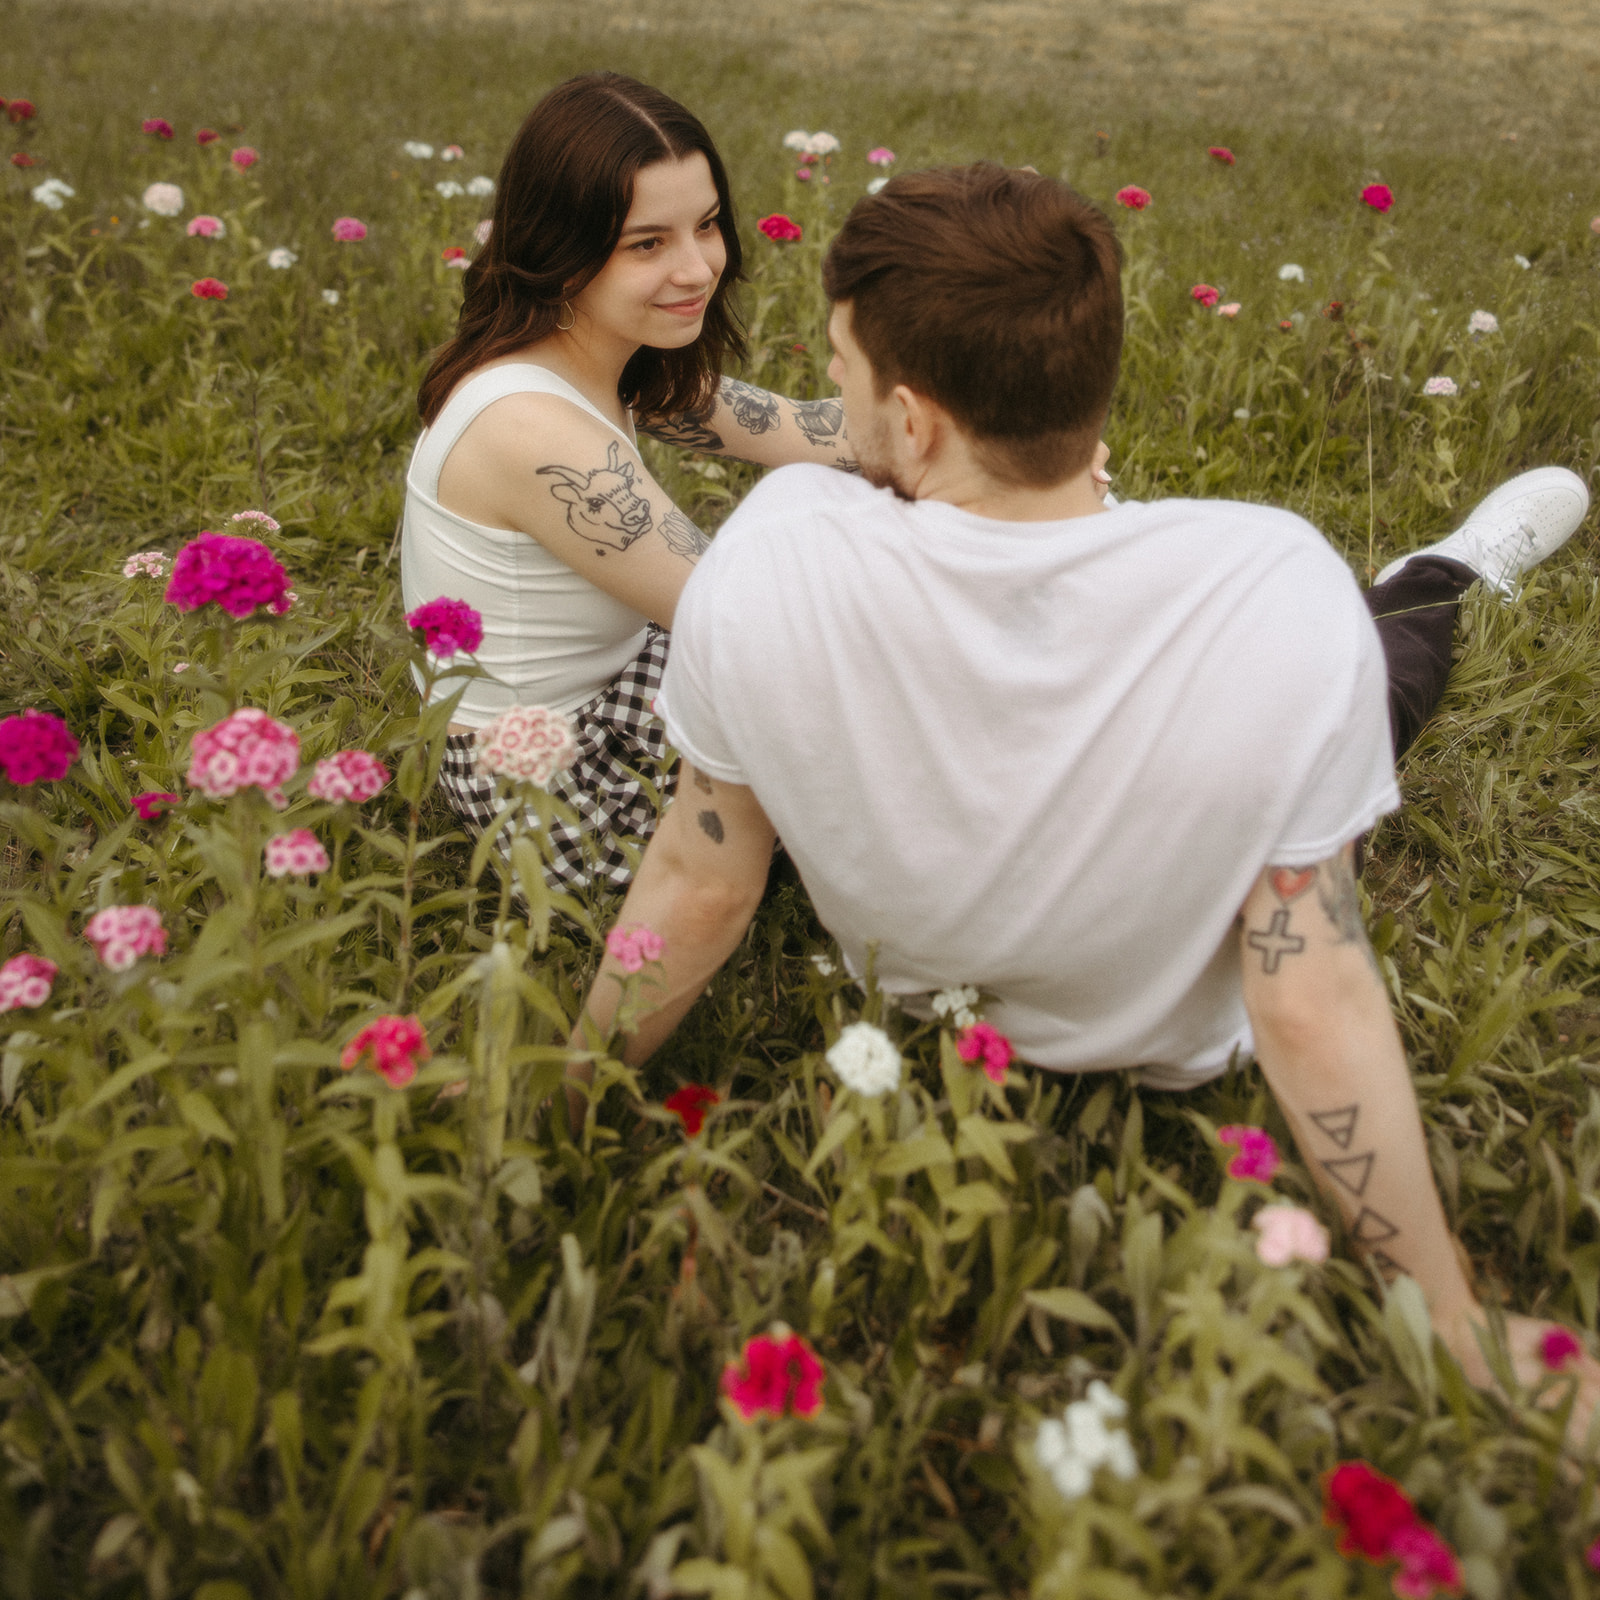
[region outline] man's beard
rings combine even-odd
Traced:
[[[857,462],[864,479],[875,487],[890,489],[899,499],[914,503],[916,496],[897,473],[890,460],[887,425],[879,423],[868,438],[856,445]]]

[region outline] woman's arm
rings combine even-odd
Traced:
[[[658,440],[690,449],[773,467],[798,463],[815,463],[853,472],[858,469],[846,435],[843,406],[839,398],[797,401],[725,376],[712,403],[698,410],[638,419],[640,428]]]

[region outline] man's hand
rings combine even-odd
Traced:
[[[624,1052],[629,1063],[642,1062],[665,1040],[743,935],[765,886],[776,835],[750,788],[713,779],[685,761],[680,765],[676,795],[645,853],[617,921],[620,927],[647,926],[663,939],[662,978],[641,992],[647,1012]],[[603,960],[570,1041],[576,1049],[595,1049],[609,1037],[625,973],[609,953]],[[581,1090],[568,1088],[568,1108],[574,1131],[582,1125],[586,1102]],[[588,1083],[593,1069],[584,1062],[570,1068],[567,1076]]]

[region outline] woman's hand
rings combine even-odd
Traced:
[[[826,465],[853,472],[858,469],[846,435],[842,400],[834,398],[800,402],[725,376],[712,403],[700,410],[638,419],[640,430],[665,443],[769,467],[806,463]]]

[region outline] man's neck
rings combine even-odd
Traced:
[[[997,482],[971,460],[934,463],[913,487],[911,497],[918,501],[935,500],[950,504],[973,515],[1007,522],[1048,522],[1098,514],[1106,509],[1096,488],[1090,466],[1060,483],[1040,488],[1020,487]]]

